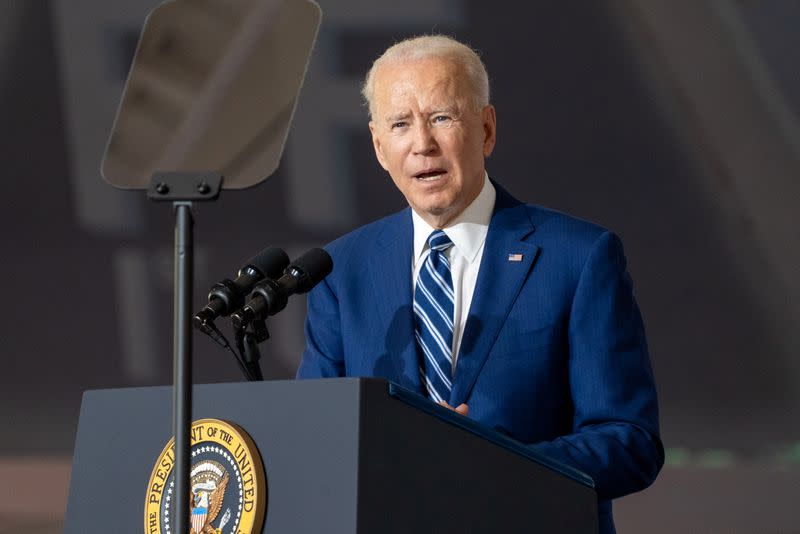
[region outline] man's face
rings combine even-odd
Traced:
[[[484,180],[484,159],[492,152],[495,142],[496,121],[494,107],[489,105],[476,112],[473,96],[462,68],[454,61],[438,58],[427,58],[418,60],[382,65],[375,74],[372,120],[369,125],[377,158],[413,209],[434,228],[444,227],[464,210],[479,194]]]

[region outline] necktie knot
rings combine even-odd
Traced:
[[[443,230],[434,230],[430,235],[427,240],[427,242],[431,250],[436,250],[442,252],[446,250],[454,244],[451,240]]]

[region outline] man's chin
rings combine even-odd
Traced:
[[[453,203],[443,199],[424,198],[422,202],[418,202],[414,204],[415,208],[418,213],[423,213],[438,217],[446,214],[453,209],[452,208]]]
[[[415,212],[430,225],[436,228],[441,228],[445,226],[456,216],[455,207],[453,204],[428,204],[426,205],[420,205],[412,206]]]

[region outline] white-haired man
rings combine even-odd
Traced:
[[[327,246],[335,265],[333,273],[310,294],[305,349],[298,376],[302,378],[337,376],[380,376],[404,385],[527,444],[537,451],[579,469],[593,477],[600,500],[600,531],[614,532],[610,500],[645,487],[653,481],[663,463],[655,390],[642,324],[619,238],[601,227],[538,206],[522,204],[489,178],[484,165],[496,142],[496,112],[490,103],[488,78],[482,62],[472,49],[445,36],[422,36],[392,45],[370,68],[363,90],[371,116],[369,126],[377,159],[406,198],[409,208],[351,232]]]

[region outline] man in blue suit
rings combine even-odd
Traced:
[[[471,49],[445,36],[426,36],[397,43],[372,65],[363,90],[371,113],[370,129],[377,158],[411,207],[351,232],[326,247],[334,259],[334,272],[309,294],[305,352],[297,377],[381,376],[424,394],[489,427],[500,430],[545,455],[582,470],[593,478],[599,498],[601,532],[614,532],[609,500],[644,488],[654,480],[663,463],[663,448],[659,436],[656,396],[641,317],[635,302],[620,239],[601,227],[544,208],[519,202],[488,177],[483,163],[495,147],[496,113],[489,101],[488,77],[481,61]],[[450,308],[433,305],[448,325],[446,335],[433,334],[443,347],[447,388],[437,392],[429,376],[435,363],[428,347],[422,348],[426,335],[417,283],[425,277],[430,255],[441,253],[447,268],[443,290],[450,295]],[[442,229],[448,247],[439,253],[427,238]]]

